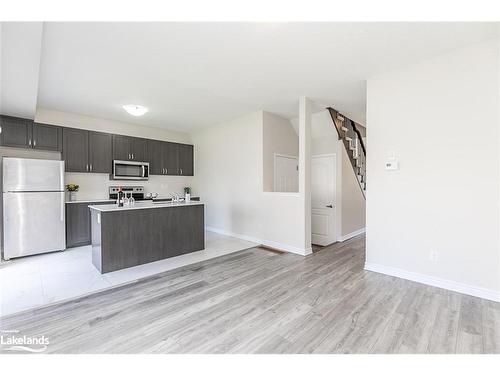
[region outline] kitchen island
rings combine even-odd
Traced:
[[[173,202],[137,202],[132,206],[119,207],[115,204],[103,205],[90,205],[91,217],[92,247],[92,261],[94,265],[101,273],[105,273],[180,255],[205,249],[204,228],[204,204],[200,202],[181,203]]]

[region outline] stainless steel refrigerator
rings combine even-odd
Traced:
[[[45,160],[3,157],[3,225],[4,247],[4,260],[13,258],[65,249],[65,208],[64,175],[64,162],[55,160]]]

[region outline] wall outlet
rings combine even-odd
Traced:
[[[439,252],[435,250],[431,250],[429,254],[429,259],[433,262],[437,262],[439,259]]]

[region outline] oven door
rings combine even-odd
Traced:
[[[148,180],[149,174],[149,163],[141,162],[124,161],[118,160],[113,160],[113,179],[118,180]]]

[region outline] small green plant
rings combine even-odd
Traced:
[[[191,192],[191,188],[189,187],[184,187],[184,193],[186,194],[190,194]]]
[[[79,187],[79,185],[75,184],[68,184],[67,183],[66,188],[69,192],[74,192],[78,191]]]

